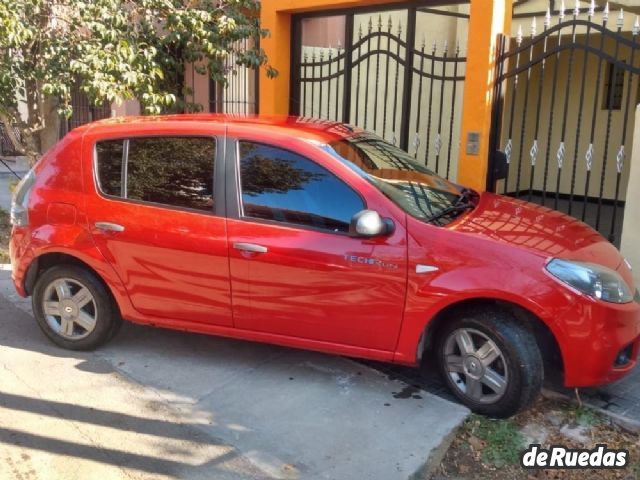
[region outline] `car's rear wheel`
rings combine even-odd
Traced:
[[[122,321],[117,307],[106,287],[94,274],[83,268],[73,265],[60,265],[52,268],[43,273],[36,283],[32,300],[34,313],[40,327],[47,337],[56,344],[64,348],[74,350],[89,350],[99,346],[115,335]]]
[[[541,389],[543,380],[543,364],[541,354],[533,334],[507,312],[496,309],[491,309],[477,312],[469,311],[463,313],[456,320],[449,322],[439,334],[437,348],[437,354],[440,371],[445,381],[456,396],[474,412],[494,417],[508,417],[527,407],[538,395]]]

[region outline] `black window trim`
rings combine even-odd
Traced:
[[[233,183],[236,190],[235,200],[237,204],[231,206],[228,211],[234,218],[250,223],[256,223],[324,233],[346,237],[350,237],[349,232],[343,232],[302,224],[257,218],[244,215],[244,209],[242,197],[241,163],[240,146],[241,142],[248,142],[285,151],[301,157],[319,166],[352,191],[360,198],[364,210],[368,208],[366,200],[360,192],[346,181],[324,166],[307,156],[293,150],[274,143],[270,143],[249,138],[243,137],[236,137],[228,140],[235,142],[234,147],[229,149],[235,157],[230,164],[234,165],[234,174]],[[234,206],[236,210],[234,213]]]
[[[123,154],[122,158],[121,179],[121,198],[126,200],[128,197],[128,167],[129,149],[130,139],[126,138],[123,142]]]
[[[224,180],[225,176],[224,167],[226,154],[225,147],[225,134],[213,134],[163,133],[159,134],[132,135],[124,137],[104,137],[95,139],[92,149],[93,161],[92,161],[94,188],[99,197],[108,200],[185,212],[224,218],[226,214]],[[127,184],[129,141],[143,138],[195,138],[212,139],[215,143],[214,174],[212,179],[213,187],[214,206],[210,211],[185,207],[174,206],[160,203],[127,198]],[[121,141],[123,145],[123,153],[121,175],[121,196],[109,195],[103,191],[98,176],[98,163],[97,144],[108,141]]]

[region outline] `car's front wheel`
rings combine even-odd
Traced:
[[[490,309],[481,311],[467,311],[446,325],[438,337],[437,354],[440,371],[445,381],[456,396],[474,412],[494,417],[508,417],[527,407],[538,395],[541,389],[544,375],[543,363],[540,351],[533,334],[508,312],[497,309]]]
[[[121,318],[117,307],[106,287],[94,274],[83,268],[73,265],[60,265],[45,271],[36,282],[32,300],[34,314],[41,329],[50,340],[64,348],[74,350],[87,350],[95,348],[110,339],[117,331],[121,323]]]

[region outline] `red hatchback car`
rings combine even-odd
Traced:
[[[630,269],[616,248],[588,226],[561,213],[515,199],[465,189],[434,174],[402,150],[369,133],[340,124],[292,118],[234,118],[207,114],[106,120],[76,129],[45,155],[17,188],[13,204],[11,251],[14,283],[20,295],[33,297],[33,307],[39,326],[54,343],[69,349],[93,349],[114,336],[123,319],[138,323],[264,342],[409,365],[433,358],[456,396],[476,412],[507,417],[530,403],[541,389],[545,360],[558,360],[567,386],[588,386],[615,381],[634,369],[640,344],[640,307]]]

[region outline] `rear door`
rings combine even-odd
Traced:
[[[317,161],[324,154],[316,147],[297,145],[293,151],[275,142],[241,140],[228,151],[236,152],[235,171],[237,181],[228,183],[230,188],[235,184],[241,191],[227,197],[235,201],[228,206],[230,213],[228,228],[235,327],[244,329],[343,345],[390,352],[394,350],[403,315],[407,277],[406,234],[402,221],[396,219],[396,233],[386,237],[367,239],[350,237],[347,233],[351,217],[360,210],[373,207],[385,216],[390,216],[383,204],[373,205],[355,188]]]
[[[85,154],[94,157],[94,194],[87,195],[88,220],[97,246],[119,274],[126,288],[135,309],[143,315],[192,322],[231,326],[232,322],[226,226],[224,215],[224,169],[220,167],[222,141],[212,136],[196,136],[177,133],[166,133],[161,135],[105,139],[96,138],[85,140]]]

